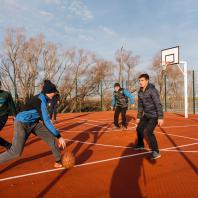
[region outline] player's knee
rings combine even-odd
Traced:
[[[153,131],[149,131],[151,130],[146,129],[144,132],[145,135],[149,137],[152,137],[153,135]]]
[[[20,149],[16,149],[16,148],[12,146],[10,149],[11,155],[12,153],[13,158],[17,158],[17,157],[21,156],[22,152],[22,150]]]

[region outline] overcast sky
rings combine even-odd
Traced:
[[[188,61],[189,67],[198,70],[198,0],[0,0],[0,41],[2,42],[6,27],[25,27],[28,35],[33,36],[41,32],[45,35],[47,40],[59,43],[65,48],[75,47],[88,49],[95,52],[102,57],[111,60],[114,58],[115,51],[123,45],[126,50],[131,50],[136,54],[141,56],[141,62],[139,68],[146,70],[155,54],[162,49],[178,45],[181,46],[181,59]]]

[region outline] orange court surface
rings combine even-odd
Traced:
[[[165,125],[161,128],[157,127],[155,131],[162,157],[156,160],[150,160],[151,151],[134,151],[132,147],[134,146],[136,139],[135,111],[127,111],[128,131],[117,130],[113,129],[113,112],[99,112],[64,114],[59,114],[57,122],[55,126],[61,133],[62,137],[66,140],[68,149],[73,152],[76,157],[76,164],[74,168],[67,170],[63,168],[57,169],[53,169],[54,159],[52,154],[47,144],[32,134],[29,138],[21,157],[0,165],[0,198],[21,197],[32,197],[97,198],[198,198],[198,115],[191,115],[186,120],[182,115],[176,114],[165,113]],[[10,118],[4,128],[0,133],[0,136],[11,142],[13,133],[13,122]],[[1,146],[0,153],[5,150]]]

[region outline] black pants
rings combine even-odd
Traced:
[[[148,118],[145,116],[144,115],[142,119],[141,117],[140,123],[138,125],[136,131],[137,129],[138,145],[140,146],[144,146],[143,137],[147,138],[150,148],[152,151],[156,151],[159,152],[158,145],[156,138],[154,134],[154,130],[157,125],[158,121],[158,118]]]
[[[8,119],[8,115],[6,114],[7,115],[0,116],[0,130],[2,130],[6,123]],[[7,141],[4,139],[0,137],[0,146],[2,146],[6,148],[9,148],[11,144]]]
[[[50,119],[52,119],[52,116],[54,120],[56,120],[57,114],[57,103],[51,103],[50,110]]]
[[[123,107],[117,106],[115,110],[114,117],[114,125],[118,127],[119,127],[119,122],[118,124],[119,118],[119,116],[121,112],[122,120],[122,126],[127,126],[126,119],[126,115],[127,107]]]

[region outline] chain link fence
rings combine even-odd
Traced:
[[[174,79],[170,79],[168,75],[165,77],[164,75],[161,97],[161,101],[163,105],[164,111],[169,112],[183,114],[185,109],[184,100],[184,78],[182,73],[176,75]],[[114,83],[118,81],[102,81],[100,84],[99,91],[97,96],[90,96],[86,98],[83,104],[81,104],[82,111],[86,111],[93,110],[97,111],[106,110],[110,110],[111,106],[111,102],[114,89]],[[188,114],[198,114],[198,71],[188,71]],[[126,88],[132,93],[135,98],[136,106],[137,109],[137,95],[139,87],[138,86],[138,82],[130,81],[121,81],[121,87]],[[160,89],[157,87],[158,91]],[[90,108],[95,106],[95,108]],[[151,82],[152,84],[152,77]]]
[[[164,111],[168,112],[179,113],[184,113],[185,106],[184,99],[184,78],[182,73],[175,76],[175,79],[170,79],[168,75],[164,77],[164,85],[162,99],[163,101]],[[198,71],[188,71],[188,113],[191,114],[197,114],[198,112]]]

